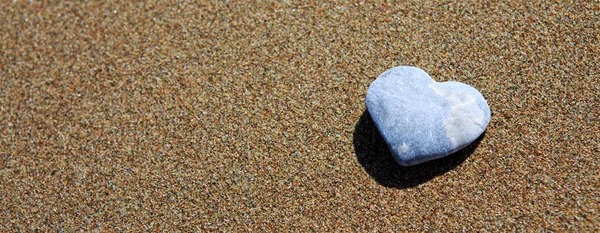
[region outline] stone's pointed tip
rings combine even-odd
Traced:
[[[396,159],[396,162],[400,165],[405,167],[412,166],[416,165],[421,163],[422,162],[408,160],[404,160]]]
[[[487,102],[475,88],[459,82],[449,82],[437,83],[424,71],[419,68],[410,66],[399,66],[386,71],[375,80],[369,88],[366,100],[367,108],[376,126],[388,145],[397,162],[403,166],[410,166],[446,156],[468,145],[478,138],[488,126],[491,116]]]

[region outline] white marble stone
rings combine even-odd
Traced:
[[[491,113],[487,102],[479,92],[469,85],[453,81],[437,83],[425,72],[419,68],[407,66],[400,66],[388,70],[379,76],[370,86],[367,94],[366,101],[367,108],[378,130],[383,137],[397,162],[404,166],[414,165],[449,155],[467,146],[479,137],[485,130],[490,120]]]

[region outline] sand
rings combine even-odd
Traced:
[[[34,3],[18,0],[0,2],[0,231],[216,231],[438,231],[549,231],[594,232],[600,229],[600,55],[600,4],[592,1],[585,3],[521,3],[517,1],[464,1],[444,4],[434,1],[348,3],[344,1],[323,3],[267,2],[150,1],[137,3],[105,1],[46,1]],[[486,134],[469,147],[452,156],[413,167],[397,166],[365,110],[364,99],[369,85],[381,72],[398,65],[418,66],[438,81],[456,80],[476,87],[488,101],[493,114]]]

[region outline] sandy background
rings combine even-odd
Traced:
[[[581,3],[520,3],[516,1],[476,1],[455,3],[431,1],[357,3],[344,1],[323,3],[170,1],[127,2],[103,1],[46,1],[34,3],[18,0],[0,2],[0,231],[109,230],[193,230],[258,231],[288,230],[343,231],[426,230],[433,231],[514,230],[598,231],[600,227],[600,58],[600,2],[576,1]],[[456,80],[475,86],[487,99],[493,114],[487,132],[474,144],[453,156],[407,169],[395,164],[365,109],[364,98],[370,83],[384,71],[399,64],[420,67],[438,81]]]

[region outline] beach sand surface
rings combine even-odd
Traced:
[[[230,232],[333,231],[431,231],[435,232],[516,231],[598,232],[600,227],[600,3],[596,1],[557,2],[485,1],[405,1],[330,1],[319,3],[284,1],[29,1],[0,1],[0,231],[226,231]],[[385,70],[400,65],[417,66],[439,81],[459,81],[477,88],[487,100],[493,115],[487,131],[474,144],[446,158],[411,167],[397,166],[366,110],[364,100],[370,83]]]

